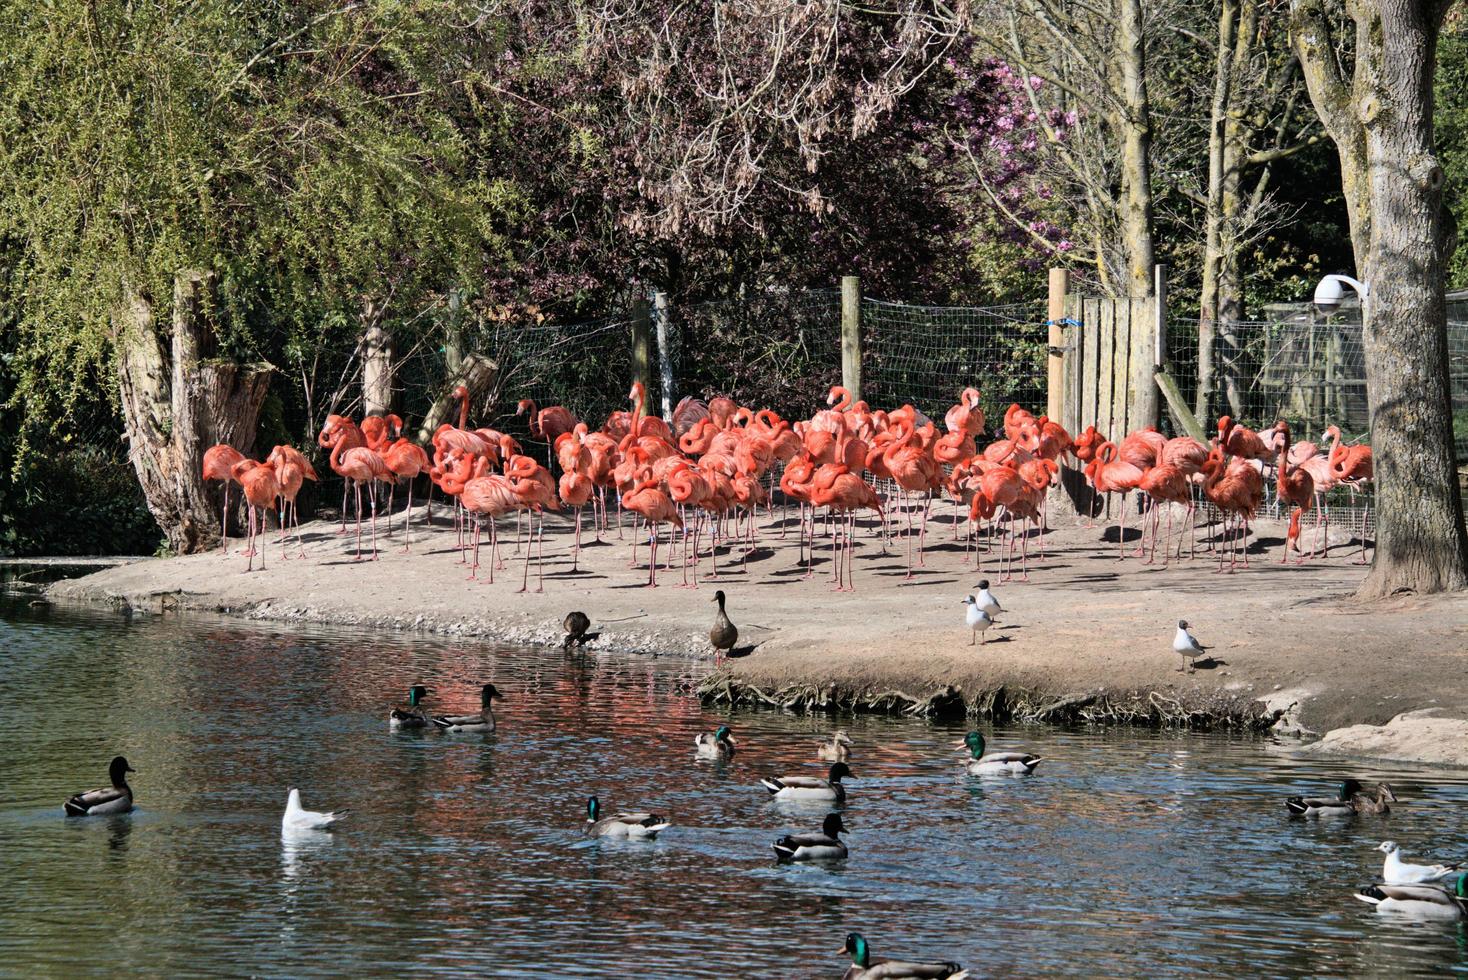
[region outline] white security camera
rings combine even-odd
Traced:
[[[1345,287],[1349,286],[1357,292],[1364,302],[1368,292],[1367,285],[1349,276],[1341,275],[1327,275],[1316,285],[1312,302],[1321,313],[1329,314],[1339,309],[1343,302],[1345,294]]]

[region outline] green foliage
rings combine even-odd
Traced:
[[[160,532],[145,504],[141,490],[126,461],[92,446],[30,455],[11,479],[0,481],[0,554],[17,556],[152,554],[159,546]]]
[[[1447,178],[1443,205],[1456,221],[1458,236],[1456,251],[1447,259],[1446,277],[1449,288],[1468,288],[1468,31],[1461,16],[1440,36],[1435,81],[1435,107],[1434,122],[1436,147]]]

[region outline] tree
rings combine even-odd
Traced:
[[[1445,224],[1442,217],[1444,171],[1435,154],[1433,136],[1434,73],[1439,32],[1451,0],[1348,0],[1346,9],[1354,34],[1344,37],[1326,0],[1295,0],[1293,38],[1314,107],[1338,149],[1357,270],[1369,286],[1363,335],[1377,490],[1376,558],[1358,593],[1379,598],[1402,590],[1433,592],[1468,587],[1468,539],[1457,481],[1448,371],[1444,285]]]

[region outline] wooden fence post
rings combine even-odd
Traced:
[[[633,381],[642,383],[645,388],[650,386],[651,376],[651,325],[649,304],[646,299],[639,298],[632,303],[631,334],[631,368]]]
[[[860,325],[860,313],[861,293],[859,276],[843,276],[841,282],[841,345],[843,386],[851,392],[853,401],[860,400],[862,396],[862,347]]]
[[[1048,329],[1047,416],[1059,424],[1064,424],[1067,409],[1065,395],[1065,335],[1061,322],[1065,317],[1066,298],[1069,286],[1067,269],[1053,268],[1049,270],[1047,315]]]

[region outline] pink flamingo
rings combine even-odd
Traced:
[[[656,553],[658,542],[658,524],[668,523],[679,529],[684,525],[671,499],[658,486],[657,481],[645,480],[635,485],[631,492],[622,495],[622,506],[641,515],[651,531],[651,536],[648,587],[656,587]]]
[[[1122,493],[1118,523],[1119,560],[1124,560],[1125,554],[1124,539],[1126,504],[1126,495],[1138,487],[1144,472],[1134,464],[1118,459],[1118,446],[1110,441],[1104,443],[1097,449],[1092,483],[1098,493],[1107,494],[1117,492]]]
[[[357,513],[357,554],[355,560],[361,561],[361,502],[362,486],[379,480],[390,483],[395,481],[394,475],[381,455],[365,447],[345,448],[349,437],[345,430],[339,430],[333,438],[330,462],[332,470],[355,486]],[[375,495],[369,493],[372,527],[372,560],[377,560]]]
[[[223,554],[228,555],[227,540],[227,524],[229,508],[229,481],[234,480],[233,467],[246,458],[228,444],[216,444],[205,451],[202,467],[202,478],[206,480],[219,480],[224,482],[224,507],[221,520],[221,546]]]
[[[249,559],[246,572],[253,571],[253,558],[256,553],[256,542],[259,541],[259,554],[262,560],[261,569],[265,569],[264,541],[265,537],[265,511],[275,508],[280,489],[273,469],[254,460],[242,459],[232,468],[231,475],[240,483],[248,505],[247,555]]]

